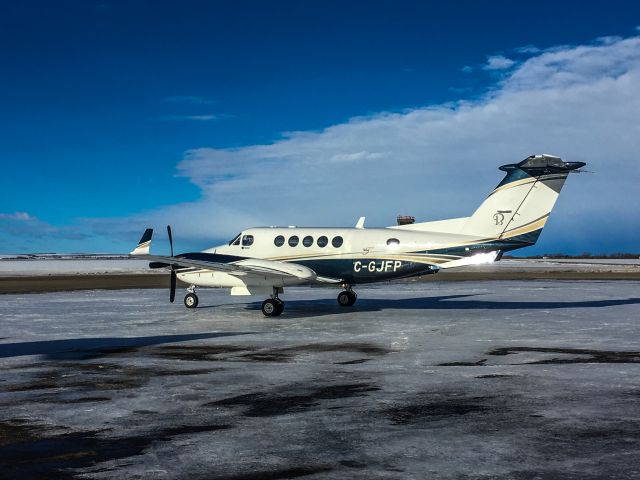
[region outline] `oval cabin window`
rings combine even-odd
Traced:
[[[391,238],[387,240],[386,244],[391,247],[395,247],[399,246],[400,243],[398,239],[392,238]]]
[[[274,245],[278,247],[280,247],[285,244],[285,240],[284,236],[280,235],[278,235],[274,240]]]
[[[328,238],[325,236],[321,236],[317,239],[317,243],[318,247],[322,248],[328,245]]]
[[[305,247],[309,247],[313,245],[313,241],[314,241],[312,236],[305,236],[302,242]]]
[[[332,243],[333,247],[338,248],[343,245],[343,239],[341,236],[337,236],[332,239]]]
[[[289,246],[294,247],[298,245],[299,241],[299,237],[297,236],[291,236],[288,241]]]

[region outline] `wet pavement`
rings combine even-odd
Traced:
[[[263,318],[257,297],[229,297],[223,290],[200,290],[200,308],[193,311],[168,303],[165,290],[88,291],[0,296],[0,478],[321,479],[345,478],[368,479],[640,479],[640,283],[621,281],[476,281],[380,285],[358,289],[358,303],[349,310],[336,305],[337,290],[309,288],[287,289],[285,313],[276,319]]]

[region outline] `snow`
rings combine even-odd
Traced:
[[[259,311],[260,297],[229,297],[225,290],[199,290],[201,308],[187,311],[179,300],[169,305],[166,290],[91,291],[2,296],[0,304],[0,426],[28,430],[29,435],[5,448],[0,466],[8,477],[51,477],[59,467],[87,478],[282,478],[307,475],[311,478],[441,478],[637,478],[640,471],[640,361],[639,282],[626,281],[470,281],[380,285],[357,289],[359,300],[351,309],[340,308],[334,299],[339,290],[326,288],[287,288],[285,314],[266,320]],[[47,461],[46,445],[56,456]]]

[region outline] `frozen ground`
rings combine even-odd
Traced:
[[[57,275],[90,274],[135,273],[156,273],[160,271],[149,269],[149,260],[125,259],[61,259],[40,258],[27,260],[5,259],[0,259],[0,277],[5,276]]]
[[[165,290],[92,291],[1,296],[0,310],[0,478],[278,479],[283,478],[336,479],[638,479],[640,473],[640,282],[494,281],[389,285],[358,289],[359,301],[351,310],[338,307],[332,289],[288,289],[286,312],[278,319],[264,319],[256,302],[215,290],[200,290],[201,308],[189,312],[179,303],[168,305]]]

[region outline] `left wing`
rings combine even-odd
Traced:
[[[209,254],[212,260],[198,259],[190,259],[183,255],[175,256],[164,256],[144,255],[144,258],[155,261],[149,266],[156,268],[175,266],[182,267],[192,267],[227,273],[236,276],[255,275],[280,277],[285,276],[307,281],[312,281],[316,279],[317,275],[312,269],[298,264],[279,261],[249,258],[228,262],[216,261],[216,257],[224,257],[223,255]]]

